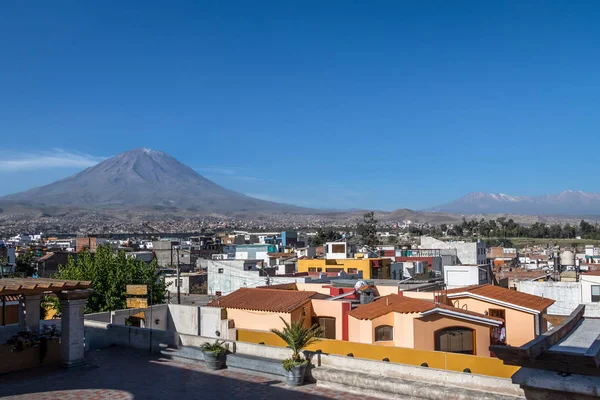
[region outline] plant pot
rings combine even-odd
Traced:
[[[294,366],[291,370],[287,371],[285,376],[286,382],[289,386],[300,386],[303,384],[306,371],[308,363],[304,363],[306,364],[298,365]]]
[[[203,351],[205,362],[208,369],[212,370],[216,370],[223,369],[225,366],[226,356],[225,351],[220,352],[219,356],[217,357],[214,352],[207,351]]]

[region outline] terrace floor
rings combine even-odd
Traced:
[[[68,370],[55,366],[45,366],[23,371],[0,375],[0,399],[31,399],[35,400],[60,399],[64,400],[143,399],[245,399],[356,399],[369,400],[369,397],[319,388],[312,383],[298,388],[290,388],[280,381],[255,375],[225,370],[219,371],[210,371],[202,364],[188,364],[165,359],[145,352],[125,348],[113,347],[90,352],[86,357],[87,366],[75,369]]]

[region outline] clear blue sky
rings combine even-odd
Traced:
[[[223,186],[267,199],[327,208],[420,209],[444,203],[472,191],[500,192],[516,195],[534,195],[572,189],[599,191],[597,151],[600,145],[600,3],[591,1],[475,1],[471,2],[333,1],[186,1],[60,1],[11,1],[0,3],[0,195],[63,178],[100,159],[142,146],[167,152]]]

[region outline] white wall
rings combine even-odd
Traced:
[[[249,271],[243,271],[244,264],[244,260],[209,260],[207,269],[208,279],[208,295],[216,295],[216,291],[220,291],[222,295],[226,295],[241,288],[250,287],[267,286],[267,276],[260,276],[259,270]],[[292,283],[297,282],[295,278],[274,277],[270,276],[270,283],[275,284]],[[219,269],[222,269],[222,273],[219,273]]]
[[[600,276],[586,275],[582,274],[580,275],[581,291],[581,296],[582,302],[587,303],[592,303],[591,294],[591,287],[594,285],[600,285]]]
[[[169,316],[168,323],[168,330],[180,333],[194,335],[200,335],[200,329],[201,320],[200,313],[200,307],[196,306],[169,304],[168,309]]]
[[[526,293],[548,298],[555,300],[554,304],[548,308],[548,314],[553,315],[569,315],[580,304],[585,304],[585,317],[600,317],[600,303],[592,303],[584,301],[583,292],[583,282],[545,282],[521,281],[516,283],[519,291]],[[591,288],[588,289],[591,295]]]
[[[125,320],[130,316],[140,312],[144,312],[146,317],[146,322],[148,329],[152,323],[152,329],[166,331],[168,328],[168,305],[162,304],[146,308],[127,309],[112,311],[111,314],[111,323],[118,325],[125,325]],[[157,319],[159,323],[156,323]]]
[[[226,311],[224,309],[216,307],[200,307],[200,326],[201,336],[218,339],[236,339],[236,333],[235,329],[229,329],[229,320],[225,319],[226,315]]]
[[[448,289],[457,288],[472,285],[476,285],[480,284],[480,272],[478,267],[470,266],[444,266],[444,282],[447,286]]]

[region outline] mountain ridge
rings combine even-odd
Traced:
[[[565,190],[559,193],[534,196],[516,196],[500,193],[472,192],[456,200],[428,210],[429,211],[468,214],[509,214],[532,215],[600,215],[600,193],[586,192],[579,190]]]

